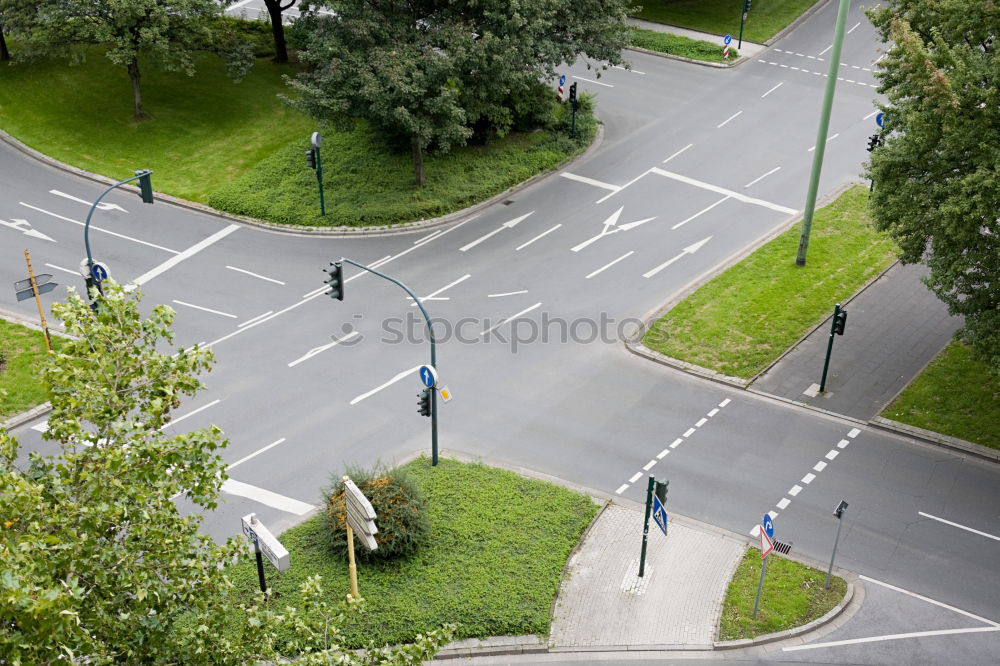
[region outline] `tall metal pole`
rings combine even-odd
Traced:
[[[653,491],[655,486],[655,478],[650,474],[648,482],[643,533],[639,571],[638,576],[643,578],[647,547],[649,526],[648,525],[651,512]]]
[[[796,261],[796,265],[805,266],[806,256],[822,166],[829,127],[830,118],[839,68],[847,16],[851,0],[840,0],[839,8],[826,85],[811,173],[803,219],[802,228]]]
[[[321,216],[325,216],[325,204],[323,180],[323,174],[321,157],[320,152],[320,147],[316,146],[315,151],[317,168],[316,169],[316,174],[318,182],[319,193],[321,212]]]
[[[761,573],[758,586],[753,613],[753,618],[757,618],[758,609],[762,591],[762,586],[766,572],[768,557],[763,558]]]
[[[412,298],[424,317],[431,345],[431,358],[430,365],[436,370],[436,342],[430,317],[419,298],[410,288],[400,281],[367,266],[342,256],[341,261],[348,263],[390,281],[403,289]],[[437,416],[437,387],[431,387],[431,414],[432,436],[432,466],[436,466],[438,462],[438,439]]]
[[[838,520],[838,526],[836,534],[835,541],[828,571],[824,585],[825,590],[829,588],[832,572],[842,524],[842,515],[844,511],[846,511],[848,505],[846,501],[841,500],[841,501],[834,513]]]
[[[840,305],[836,303],[835,308],[834,315],[831,321],[831,327],[821,380],[819,391],[821,393],[825,391],[825,383],[827,378],[829,362],[831,356],[835,333],[837,318],[840,312]]]
[[[116,183],[109,187],[94,201],[89,210],[85,221],[84,234],[84,240],[87,257],[88,272],[93,270],[93,260],[89,242],[89,231],[92,214],[104,196],[114,189],[124,184],[149,176],[152,172],[148,170],[142,170],[132,177]]]

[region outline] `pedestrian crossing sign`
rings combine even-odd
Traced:
[[[667,535],[667,525],[668,517],[665,508],[660,501],[658,497],[654,496],[653,499],[653,516],[654,520],[664,534]]]

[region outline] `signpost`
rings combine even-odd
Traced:
[[[664,535],[666,536],[668,531],[668,517],[665,508],[659,498],[654,495],[652,512],[653,518],[656,523],[660,528]]]
[[[257,566],[259,583],[261,591],[266,597],[267,588],[264,573],[262,556],[266,557],[278,571],[283,571],[290,567],[289,553],[280,542],[256,517],[254,512],[241,518],[243,532],[253,543]]]
[[[656,522],[666,536],[667,532],[667,517],[665,506],[668,485],[670,481],[656,481],[654,476],[650,474],[648,482],[640,562],[638,577],[644,577],[649,527],[649,520],[652,513]]]
[[[359,599],[353,535],[356,531],[368,550],[375,550],[377,546],[374,536],[378,531],[374,521],[377,516],[370,502],[348,476],[343,476],[344,490],[347,539],[351,593],[354,599]]]
[[[438,377],[436,370],[433,366],[427,365],[422,365],[419,370],[420,379],[424,386],[432,389],[437,387]]]
[[[29,275],[27,279],[18,281],[14,283],[16,297],[18,302],[34,297],[39,315],[47,350],[51,352],[51,342],[50,335],[39,296],[53,290],[58,284],[50,281],[53,276],[49,274],[34,275],[30,257],[29,249],[25,249],[24,254]]]
[[[724,44],[723,55],[724,59],[728,59],[729,55],[729,46],[732,40],[731,35],[727,34],[724,38]]]
[[[558,94],[561,101],[564,96],[564,86],[566,79],[565,73],[564,75],[560,75],[558,86]]]
[[[319,196],[320,202],[321,216],[325,216],[325,202],[323,184],[323,174],[320,147],[321,147],[321,135],[318,131],[311,134],[311,149],[306,151],[307,165],[315,170],[318,183]]]
[[[839,539],[840,532],[842,524],[842,516],[848,505],[847,501],[841,500],[834,512],[834,516],[838,519],[838,526],[833,550],[829,567],[824,586],[825,590],[829,588],[835,556]]]
[[[833,317],[831,323],[831,327],[819,390],[820,393],[825,392],[825,387],[828,371],[829,362],[831,357],[834,338],[835,335],[843,335],[846,327],[847,310],[842,308],[840,304],[836,304]]]
[[[753,617],[756,618],[759,606],[764,578],[766,573],[767,563],[767,558],[774,549],[773,540],[773,521],[769,513],[765,513],[761,522],[760,537],[760,546],[762,562],[761,572],[755,602],[753,613]]]

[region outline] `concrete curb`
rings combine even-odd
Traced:
[[[629,46],[625,49],[646,54],[708,67],[723,69],[730,69],[751,59],[742,55],[730,63],[719,63],[689,58],[635,46]]]
[[[235,215],[219,211],[209,206],[158,192],[154,196],[159,200],[189,210],[232,222],[236,222],[274,233],[299,236],[346,237],[372,237],[411,233],[439,227],[476,213],[519,192],[570,165],[590,158],[603,143],[604,127],[595,113],[598,123],[594,139],[584,151],[556,165],[550,170],[540,173],[485,200],[461,210],[440,217],[401,224],[362,228],[344,227],[290,227],[248,217]],[[28,156],[52,168],[84,178],[100,184],[111,185],[118,181],[61,162],[31,148],[0,129],[0,140]],[[120,189],[138,193],[138,187],[123,184]]]
[[[49,412],[53,408],[49,402],[45,402],[30,409],[14,416],[8,419],[0,425],[0,429],[9,430],[20,426]]]
[[[956,452],[971,455],[995,463],[1000,463],[1000,451],[989,447],[896,421],[879,416],[875,416],[868,423],[871,427],[917,439],[929,444],[949,449]]]

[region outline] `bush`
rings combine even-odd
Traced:
[[[378,529],[376,536],[378,547],[371,552],[356,538],[354,546],[356,557],[366,560],[384,560],[409,557],[429,541],[429,522],[426,515],[424,499],[417,487],[405,471],[399,468],[391,470],[381,466],[371,469],[348,469],[347,474],[370,501],[377,515],[375,522]],[[342,477],[337,475],[325,492],[325,512],[329,529],[331,549],[342,556],[347,554],[346,515]]]

